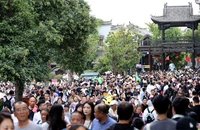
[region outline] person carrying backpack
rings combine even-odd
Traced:
[[[154,106],[149,106],[151,107],[146,108],[143,114],[143,120],[145,123],[145,124],[153,122],[155,119],[156,121],[157,115],[153,107]]]
[[[13,103],[15,102],[15,98],[13,97],[14,93],[14,91],[12,90],[10,90],[7,96],[4,97],[4,109],[6,107],[12,112]]]

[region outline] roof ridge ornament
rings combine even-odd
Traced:
[[[167,3],[164,4],[163,15],[161,16],[151,16],[152,21],[160,26],[159,29],[164,30],[170,27],[186,27],[190,28],[197,29],[198,25],[199,22],[200,24],[200,15],[193,15],[193,11],[192,4],[191,2],[188,2],[188,5],[171,6],[167,6]],[[169,25],[171,26],[166,26],[166,24]]]
[[[195,0],[196,4],[200,4],[200,0]]]

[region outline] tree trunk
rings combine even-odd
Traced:
[[[15,98],[16,101],[21,101],[24,89],[24,83],[23,82],[19,80],[20,81],[16,81],[15,92],[15,96],[16,100]]]
[[[73,80],[73,76],[71,70],[68,70],[68,81],[69,85],[72,85]]]

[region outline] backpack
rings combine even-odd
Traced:
[[[4,103],[4,108],[5,106],[9,108],[11,112],[12,108],[11,101],[12,97],[8,100],[7,96],[5,96],[6,101]]]
[[[150,112],[149,108],[147,108],[148,112],[146,116],[146,123],[149,123],[154,121],[155,119],[153,113],[154,109]]]

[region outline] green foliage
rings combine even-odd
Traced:
[[[99,74],[104,74],[104,72],[111,70],[111,65],[109,64],[109,60],[106,56],[106,54],[102,55],[100,58],[99,56],[98,63],[99,64],[95,64],[93,69],[97,72],[101,73]]]
[[[188,37],[192,38],[192,30],[188,28],[186,28],[183,32],[184,37]],[[200,30],[198,29],[199,30],[195,30],[194,35],[194,36],[197,41],[198,42],[199,42],[200,36]],[[200,25],[197,27],[200,28]]]
[[[50,72],[49,75],[49,80],[53,79],[56,75],[55,72]]]
[[[179,37],[183,36],[182,33],[181,29],[177,27],[172,27],[168,29],[165,31],[165,36],[166,40],[175,39],[177,38],[175,37]],[[152,34],[152,40],[161,39],[162,33],[162,31],[158,29],[158,25],[154,23],[146,23],[147,27],[148,25],[149,30]]]
[[[138,64],[139,60],[139,54],[137,51],[138,43],[141,36],[135,32],[134,31],[134,25],[133,27],[129,29],[125,28],[122,28],[117,31],[118,32],[110,32],[106,40],[105,49],[105,55],[103,55],[103,57],[98,60],[99,63],[94,67],[95,69],[96,70],[102,73],[104,71],[112,70],[114,73],[117,72],[121,72],[125,71],[130,68],[134,68],[137,62]]]
[[[173,63],[174,63],[175,66],[179,68],[184,66],[185,57],[186,53],[185,52],[181,52],[179,56],[176,56],[176,53],[172,53],[168,54],[170,55],[170,61],[168,62]]]
[[[84,69],[86,70],[87,69],[92,69],[93,67],[92,63],[97,57],[97,51],[99,39],[99,36],[97,32],[94,34],[89,35],[88,39],[87,40],[87,41],[89,45],[86,52],[85,57],[86,65]]]
[[[161,30],[158,29],[158,25],[154,23],[146,23],[147,27],[148,25],[149,30],[152,34],[152,40],[161,39]]]
[[[62,79],[63,75],[55,75],[57,76],[53,77],[59,81]]]
[[[166,30],[165,31],[165,39],[168,40],[178,40],[178,38],[179,36],[179,39],[181,39],[180,37],[183,37],[184,36],[180,28],[176,27],[172,27]],[[185,53],[186,52],[182,52],[181,51],[180,56],[175,56],[175,52],[169,52],[171,53],[167,53],[166,55],[170,55],[170,64],[171,62],[175,64],[176,67],[182,67],[184,63]],[[158,25],[154,23],[147,23],[147,25],[149,29],[149,31],[153,34],[152,36],[152,40],[159,40],[157,39],[161,40],[161,30],[158,29]],[[186,34],[188,35],[189,34],[188,31],[189,33],[188,29],[186,32],[187,32]]]
[[[86,58],[87,48],[89,47],[89,43],[87,41],[89,35],[95,31],[96,27],[96,21],[94,17],[89,15],[90,9],[88,4],[83,0],[75,1],[77,0],[37,0],[32,2],[36,11],[38,15],[38,23],[44,28],[40,31],[45,30],[46,34],[43,39],[47,42],[52,46],[51,51],[55,52],[54,59],[63,67],[61,68],[66,68],[76,72],[80,72],[84,70],[87,62]]]
[[[39,77],[39,78],[43,78],[47,75],[45,75],[48,70],[47,66],[46,55],[41,56],[40,58],[41,53],[39,52],[41,52],[40,48],[36,48],[36,43],[33,42],[32,38],[36,37],[35,36],[35,32],[34,28],[37,26],[34,21],[35,21],[35,13],[33,9],[29,5],[27,1],[20,0],[16,0],[11,2],[0,1],[1,9],[0,9],[3,14],[0,21],[0,49],[1,55],[0,59],[1,63],[0,64],[1,69],[0,70],[0,76],[1,80],[9,80],[14,81],[19,80],[24,81],[28,78]],[[40,75],[41,69],[43,73],[41,73]]]
[[[83,0],[11,0],[1,0],[0,3],[0,54],[1,52],[0,61],[0,80],[8,80],[16,82],[16,92],[18,92],[17,99],[18,101],[22,95],[23,90],[23,86],[26,80],[33,78],[43,80],[47,78],[50,70],[48,67],[50,61],[54,60],[62,66],[76,72],[83,71],[83,69],[86,64],[86,56],[87,50],[90,44],[86,41],[91,33],[95,32],[97,24],[96,19],[89,14],[90,10],[88,4]]]
[[[168,29],[165,31],[166,40],[176,39],[178,37],[182,37],[183,36],[182,33],[181,29],[177,27],[173,27]]]

